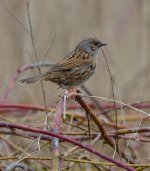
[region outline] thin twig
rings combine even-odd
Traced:
[[[97,100],[98,99],[95,99],[91,98],[91,99],[99,110],[100,110],[102,115],[104,115],[110,122],[111,120],[111,119],[107,114],[107,113],[103,107]],[[85,85],[81,85],[81,87],[89,97],[93,95],[92,94]]]
[[[37,128],[33,128],[26,126],[22,124],[11,123],[5,122],[1,122],[0,120],[0,127],[3,127],[12,129],[16,128],[17,129],[21,129],[25,131],[37,132],[39,133],[48,135],[54,137],[58,138],[71,143],[80,147],[81,148],[82,148],[106,160],[116,164],[118,166],[125,169],[125,170],[130,171],[135,171],[135,169],[124,164],[120,162],[115,160],[112,158],[107,156],[96,150],[89,145],[84,144],[80,142],[67,137],[59,134],[56,134],[56,133],[41,129]]]
[[[33,47],[35,56],[36,58],[36,62],[38,63],[39,62],[37,53],[34,41],[33,33],[31,21],[30,14],[30,4],[29,6],[30,1],[27,1],[27,8],[28,18],[30,30],[30,35]],[[40,80],[41,84],[42,92],[44,101],[45,109],[47,110],[46,98],[43,84],[42,80]],[[41,74],[41,69],[39,65],[38,68],[39,74]],[[46,126],[47,128],[48,126],[48,122]],[[46,114],[47,116],[47,111]]]
[[[53,62],[44,61],[46,62],[39,61],[38,63],[28,64],[30,65],[25,65],[17,69],[16,73],[11,77],[5,89],[5,91],[3,96],[0,100],[0,102],[5,102],[9,95],[10,95],[15,83],[16,83],[21,74],[30,69],[36,68],[40,66],[45,67],[51,67],[53,64]]]
[[[90,160],[86,159],[88,158],[86,156],[85,159],[78,159],[68,158],[64,158],[64,161],[76,162],[77,163],[93,164],[99,165],[110,166],[116,166],[116,165],[110,162],[109,163],[107,162],[102,162]],[[50,157],[28,157],[25,159],[33,160],[37,160],[35,161],[41,160],[45,161],[46,160],[52,160],[52,158]],[[139,164],[126,164],[127,166],[136,167],[150,167],[150,164],[148,163],[144,164],[146,163],[141,163]],[[7,156],[9,157],[0,157],[0,160],[14,160],[18,159],[18,156],[11,156],[13,157]]]
[[[96,114],[92,111],[86,102],[82,99],[80,95],[76,95],[75,98],[75,99],[82,107],[85,111],[85,112],[89,114],[92,119],[99,129],[101,134],[102,134],[102,138],[103,136],[106,142],[107,143],[112,147],[114,148],[114,143],[110,137],[108,135],[103,126],[103,121],[97,118]]]
[[[53,36],[49,46],[44,56],[42,61],[44,62],[47,56],[51,49],[53,43],[56,37],[56,33],[55,32],[54,36]]]
[[[74,94],[76,100],[82,107],[85,111],[86,112],[90,115],[94,122],[97,126],[98,127],[100,132],[102,135],[102,136],[107,144],[108,144],[121,155],[124,159],[128,161],[129,160],[126,155],[122,150],[120,153],[116,147],[116,145],[115,145],[113,140],[111,138],[106,131],[104,127],[104,124],[102,120],[97,117],[95,113],[91,110],[87,103],[84,101],[80,95]],[[130,161],[131,163],[135,163],[134,162],[131,158]],[[76,91],[81,94],[79,90]]]
[[[106,64],[110,79],[111,83],[112,94],[112,98],[115,99],[115,95],[114,86],[113,79],[110,69],[107,59],[103,50],[103,49],[100,50],[102,51]],[[115,114],[115,118],[116,128],[116,132],[118,129],[118,119],[116,105],[115,101],[113,101]],[[117,138],[115,139],[116,143],[116,147],[120,157],[121,159],[121,156],[119,148],[119,139]]]
[[[64,106],[64,99],[63,96],[57,104],[56,109],[56,110],[53,123],[52,126],[52,131],[57,134],[60,132],[60,129],[62,118]],[[53,157],[53,169],[54,171],[58,171],[59,169],[59,158],[58,160],[59,152],[59,139],[55,137],[52,137],[51,145],[51,149]]]
[[[8,13],[8,15],[12,17],[12,19],[14,19],[18,24],[19,22],[19,24],[24,30],[27,34],[28,35],[30,36],[30,33],[26,26],[16,17],[13,15],[5,5],[2,5],[3,9]]]

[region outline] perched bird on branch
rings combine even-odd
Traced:
[[[78,43],[74,50],[61,61],[57,63],[50,67],[48,71],[36,76],[31,77],[20,80],[20,82],[29,84],[41,80],[49,81],[53,82],[57,84],[62,88],[66,89],[70,89],[77,86],[81,85],[92,76],[95,70],[96,66],[96,59],[98,52],[101,47],[107,45],[102,43],[98,39],[94,38],[89,38]]]

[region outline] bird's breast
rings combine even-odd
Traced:
[[[68,89],[68,88],[78,86],[82,84],[92,76],[95,71],[96,66],[96,62],[95,61],[91,61],[90,64],[85,65],[81,66],[80,66],[66,70],[64,70],[57,72],[51,72],[48,77],[44,80],[48,80],[58,84],[60,87]]]

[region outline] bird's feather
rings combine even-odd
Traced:
[[[71,69],[75,69],[77,67],[81,67],[87,65],[91,65],[91,62],[93,57],[90,55],[82,51],[82,53],[81,51],[78,56],[78,53],[74,53],[77,54],[73,56],[73,54],[71,55],[67,55],[69,56],[67,59],[67,57],[62,61],[58,63],[57,63],[50,68],[47,72],[47,73],[54,72],[62,71]],[[89,60],[86,59],[89,58]],[[90,59],[91,57],[91,61]],[[74,57],[71,57],[72,56]]]

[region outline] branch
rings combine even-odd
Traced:
[[[96,116],[96,115],[90,108],[86,102],[82,99],[80,95],[75,94],[75,98],[76,100],[82,107],[90,116],[99,129],[99,130],[102,135],[102,136],[106,142],[108,144],[115,150],[127,161],[129,160],[126,155],[123,151],[119,152],[121,151],[117,148],[116,150],[115,144],[112,139],[108,134],[104,128],[103,126],[104,124],[102,120]],[[134,162],[131,158],[130,161],[131,163],[135,163]],[[78,91],[77,89],[78,93],[80,93],[79,89]]]
[[[52,131],[57,134],[60,132],[61,119],[63,114],[64,108],[64,98],[62,97],[58,103],[57,102],[55,117],[54,115],[54,120],[52,126]],[[59,139],[55,137],[52,137],[51,146],[51,148],[53,156],[53,170],[55,171],[59,170],[59,157],[58,159],[59,153]]]
[[[97,151],[93,148],[90,146],[86,144],[81,143],[75,140],[69,138],[65,136],[51,132],[49,131],[36,128],[32,128],[24,125],[5,122],[0,122],[0,127],[21,129],[21,130],[35,132],[51,136],[51,137],[55,137],[65,141],[73,144],[80,147],[81,148],[82,148],[98,156],[101,158],[102,158],[113,163],[122,168],[123,168],[128,171],[135,171],[135,169],[124,164],[111,158],[110,157],[103,154],[98,151]]]
[[[3,96],[0,100],[0,102],[4,102],[8,97],[10,94],[12,90],[14,85],[18,79],[21,74],[26,71],[30,69],[37,68],[38,66],[42,66],[47,67],[47,66],[51,66],[54,64],[51,62],[44,62],[40,61],[39,63],[34,63],[29,65],[25,65],[17,69],[17,71],[10,79],[7,85]]]

